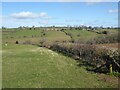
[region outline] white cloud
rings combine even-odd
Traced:
[[[107,11],[110,13],[117,13],[118,11],[118,9],[111,9]]]
[[[42,17],[47,16],[47,13],[43,12],[41,12],[40,15]]]
[[[24,12],[14,13],[10,15],[15,18],[21,18],[19,19],[26,18],[35,18],[37,16],[31,12],[26,12],[22,11]]]
[[[2,16],[1,14],[0,19],[1,21],[2,19],[2,25],[7,27],[11,27],[26,26],[34,26],[32,25],[37,26],[38,26],[42,24],[42,25],[46,25],[49,21],[50,20],[52,20],[54,18],[50,16],[45,12],[36,13],[27,11],[23,11],[21,12],[13,13],[7,16]],[[31,21],[32,18],[32,23]],[[37,22],[40,21],[39,23]]]
[[[21,19],[27,19],[40,18],[49,18],[51,17],[46,14],[48,13],[43,12],[39,13],[35,13],[27,11],[25,12],[26,11],[21,11],[23,12],[15,13],[11,14],[10,16],[14,17],[12,18]]]

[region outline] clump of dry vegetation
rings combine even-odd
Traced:
[[[90,68],[96,72],[110,72],[110,65],[112,65],[112,70],[116,72],[120,72],[120,63],[119,59],[120,57],[119,53],[117,49],[112,50],[105,48],[98,47],[94,45],[84,44],[75,44],[63,43],[65,44],[61,43],[55,43],[57,44],[53,44],[50,48],[51,49],[58,52],[62,53],[68,56],[73,58],[79,62],[80,65],[82,60],[83,63],[84,61],[84,65],[91,66]]]

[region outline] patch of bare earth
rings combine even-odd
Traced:
[[[103,74],[98,74],[99,80],[105,82],[109,83],[109,85],[110,83],[112,87],[113,85],[116,89],[118,86],[118,82],[120,79],[120,78],[113,76],[111,76]],[[118,79],[119,79],[119,80],[118,81]]]
[[[118,48],[118,46],[120,43],[112,43],[108,44],[99,44],[96,46],[103,46],[109,48]]]

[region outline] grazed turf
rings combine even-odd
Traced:
[[[45,31],[45,35],[41,37],[42,33],[41,34],[42,30],[36,30],[38,29],[34,30],[15,30],[13,31],[9,30],[5,32],[4,30],[2,34],[3,36],[2,37],[3,43],[7,43],[5,42],[11,43],[15,43],[17,41],[21,42],[19,43],[30,42],[35,44],[39,44],[40,41],[44,39],[46,42],[62,41],[64,40],[68,41],[66,40],[70,40],[70,37],[66,35],[64,35],[66,34],[60,31]]]
[[[2,56],[3,62],[3,88],[45,88],[87,88],[93,88],[100,87],[98,88],[107,87],[117,87],[117,81],[116,81],[113,83],[109,83],[104,81],[99,78],[97,74],[93,73],[91,73],[85,70],[84,67],[78,67],[76,61],[68,57],[62,55],[50,50],[43,48],[35,46],[27,45],[20,45],[8,44],[8,46],[4,46],[3,44],[3,58]]]

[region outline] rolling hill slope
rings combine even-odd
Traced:
[[[112,80],[112,82],[109,82],[109,80],[102,80],[99,76],[98,74],[93,73],[86,71],[87,70],[83,67],[78,67],[76,61],[68,57],[64,56],[61,54],[55,52],[48,49],[30,45],[22,45],[8,44],[8,46],[3,45],[3,58],[2,56],[3,62],[2,60],[3,66],[3,88],[95,88],[100,87],[98,88],[113,87],[117,87],[117,81],[115,77],[110,77]],[[103,77],[101,78],[106,78],[104,77]]]

